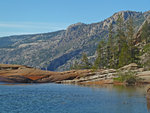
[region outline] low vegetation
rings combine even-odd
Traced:
[[[135,77],[136,73],[135,72],[129,71],[127,72],[118,72],[117,76],[118,77],[114,78],[114,81],[127,83],[128,85],[132,85],[136,84],[137,81],[138,83],[139,79],[136,75]]]

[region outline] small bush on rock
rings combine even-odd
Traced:
[[[139,80],[137,76],[134,76],[137,74],[135,72],[130,71],[126,72],[118,72],[116,79],[115,77],[114,80],[119,82],[123,82],[129,85],[133,85]]]

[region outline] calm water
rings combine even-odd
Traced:
[[[140,87],[136,88],[132,87],[114,86],[92,87],[79,86],[73,85],[51,84],[38,84],[18,85],[20,84],[12,85],[2,85],[2,83],[1,82],[0,89],[0,113],[149,113],[148,108],[149,108],[149,104],[148,104],[150,101],[147,101],[145,97],[145,91],[144,87]]]

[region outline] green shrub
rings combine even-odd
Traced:
[[[137,76],[134,75],[137,73],[130,71],[126,72],[118,72],[117,76],[119,77],[114,78],[114,80],[120,82],[124,82],[128,84],[128,85],[132,85],[135,84],[138,80]]]
[[[150,70],[150,43],[146,44],[143,48],[142,54],[140,55],[142,55],[141,60],[141,64],[144,68],[144,70]]]
[[[146,44],[143,48],[143,52],[146,53],[150,51],[150,43]]]

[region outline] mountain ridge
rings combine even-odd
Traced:
[[[49,68],[48,69],[52,71],[57,71],[68,70],[69,68],[74,62],[76,59],[77,61],[80,59],[83,52],[87,53],[88,56],[95,56],[95,52],[99,41],[102,39],[107,39],[108,35],[108,28],[111,23],[112,23],[114,27],[114,32],[116,29],[116,22],[119,14],[123,15],[124,20],[124,24],[131,16],[134,20],[134,24],[136,25],[135,31],[138,31],[139,28],[147,17],[150,15],[150,11],[145,12],[125,11],[121,11],[119,12],[114,14],[110,17],[100,22],[90,24],[78,23],[70,25],[66,30],[60,30],[55,32],[47,33],[35,34],[31,35],[27,35],[9,36],[4,38],[0,37],[0,63],[18,64],[30,66],[45,69]]]

